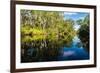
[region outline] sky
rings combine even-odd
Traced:
[[[80,12],[64,12],[64,19],[66,20],[67,19],[71,19],[75,21],[79,20],[80,19],[85,19],[83,18],[89,14],[90,13]],[[76,24],[74,26],[75,30],[78,30],[80,27],[80,25]]]
[[[89,14],[90,13],[87,13],[83,12],[85,13],[81,12],[64,12],[64,19],[71,19],[75,20],[75,21],[79,19],[83,19],[85,16]]]

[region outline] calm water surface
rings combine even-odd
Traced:
[[[85,60],[89,59],[89,55],[85,48],[82,47],[82,44],[80,40],[77,36],[75,36],[72,41],[71,46],[66,46],[66,42],[63,40],[64,41],[56,40],[52,40],[54,41],[48,40],[34,41],[33,43],[33,47],[28,47],[27,51],[26,49],[26,54],[23,55],[23,53],[21,57],[21,62],[38,62],[53,61],[61,61],[76,60]]]
[[[76,35],[73,40],[73,42],[71,46],[72,47],[63,47],[63,55],[62,55],[58,57],[60,61],[61,60],[84,60],[89,59],[89,55],[85,48],[83,48],[80,40]]]

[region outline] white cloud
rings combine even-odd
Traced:
[[[83,16],[81,17],[78,18],[80,19],[84,19],[86,17]]]
[[[80,27],[80,25],[76,25],[78,24],[74,25],[74,29],[77,31]]]
[[[64,15],[76,15],[78,13],[74,12],[64,12]]]

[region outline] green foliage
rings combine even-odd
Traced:
[[[84,19],[80,21],[81,25],[80,23],[81,26],[78,32],[80,38],[83,44],[83,45],[87,50],[89,53],[89,23],[90,25],[89,19],[89,15],[87,15]]]
[[[83,22],[82,19],[78,19],[80,20],[77,20],[77,24],[80,25],[82,25]]]
[[[46,38],[48,36],[49,39],[53,40],[58,38],[62,38],[64,39],[65,37],[66,43],[66,44],[70,42],[71,42],[71,41],[75,34],[75,31],[73,27],[74,23],[74,21],[70,19],[68,20],[64,20],[63,16],[64,18],[63,12],[53,11],[47,11],[31,10],[21,10],[21,38],[22,36],[21,41],[22,44],[31,42],[35,40],[39,40],[40,38],[40,40]]]
[[[35,51],[32,56],[31,58],[35,60],[38,60],[42,58],[42,57],[46,57],[46,59],[51,59],[58,55],[61,51],[60,49],[63,49],[60,47],[67,45],[65,46],[70,46],[72,42],[73,37],[74,37],[76,32],[75,31],[73,27],[74,25],[74,21],[70,19],[68,20],[64,20],[64,17],[63,12],[51,11],[47,11],[25,10],[21,10],[21,50],[24,50],[24,55],[22,55],[23,58],[22,59],[23,61],[27,61],[24,59],[27,59],[29,61],[27,54],[27,50],[31,48]],[[32,57],[35,55],[35,58]],[[39,59],[36,59],[37,58]]]

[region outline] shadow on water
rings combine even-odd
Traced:
[[[71,42],[66,41],[66,38],[60,37],[56,36],[58,37],[47,36],[43,36],[42,34],[42,37],[38,36],[35,35],[34,41],[33,39],[30,43],[25,43],[21,45],[21,62],[43,62],[47,61],[45,62],[50,61],[61,61],[76,60],[84,60],[89,59],[89,55],[87,51],[86,52],[85,48],[82,47],[82,44],[80,40],[77,36],[74,37]]]

